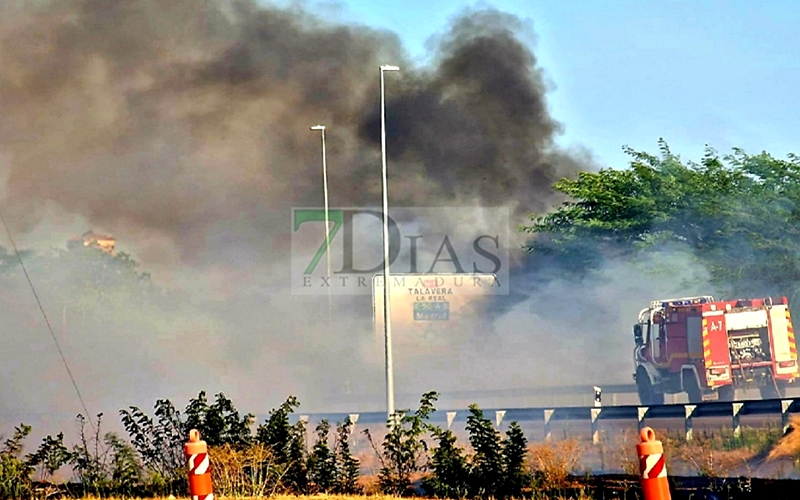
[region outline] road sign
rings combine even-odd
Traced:
[[[449,310],[450,302],[446,301],[440,301],[436,302],[413,302],[413,317],[414,321],[449,321]]]
[[[502,286],[494,274],[392,274],[390,283],[391,305],[390,311],[393,345],[400,346],[405,344],[420,347],[431,347],[437,345],[445,345],[457,332],[478,327],[485,316],[482,312],[486,296],[497,293]],[[382,338],[384,330],[383,307],[384,296],[383,283],[383,274],[373,276],[373,313],[376,337]]]

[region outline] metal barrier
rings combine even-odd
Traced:
[[[571,396],[592,397],[597,389],[597,385],[572,385],[568,386],[554,386],[522,388],[453,391],[442,391],[439,399],[462,400],[475,401],[485,399],[523,398],[546,398]],[[329,406],[335,404],[353,405],[366,404],[382,401],[384,396],[377,394],[339,394],[327,399],[322,399],[321,403]],[[605,397],[617,395],[637,394],[637,388],[635,384],[599,384]],[[399,393],[394,396],[397,401],[404,401],[417,402],[420,394],[410,393]]]
[[[690,441],[693,437],[693,422],[695,418],[722,417],[729,417],[734,435],[739,435],[741,431],[740,418],[747,415],[776,416],[780,415],[784,433],[788,427],[791,413],[800,413],[800,397],[787,399],[755,400],[735,402],[707,402],[696,404],[670,404],[646,407],[641,406],[576,407],[488,409],[483,410],[485,415],[495,414],[495,425],[499,428],[503,421],[533,422],[540,421],[544,423],[544,440],[550,440],[552,436],[551,426],[554,421],[591,421],[592,442],[598,443],[600,423],[605,420],[628,420],[637,422],[639,431],[646,427],[646,421],[653,419],[684,419],[685,438]],[[386,412],[357,413],[323,413],[300,415],[298,419],[319,421],[325,419],[332,421],[342,421],[348,417],[360,424],[386,424]],[[431,414],[429,422],[435,424],[445,423],[448,429],[456,422],[466,422],[468,410],[446,411],[438,410]]]

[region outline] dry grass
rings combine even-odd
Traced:
[[[800,416],[793,416],[790,421],[789,428],[786,433],[774,447],[770,451],[767,457],[767,461],[773,461],[783,459],[799,460],[800,456]]]
[[[789,431],[780,438],[780,429],[758,429],[742,428],[742,435],[736,436],[724,429],[696,433],[693,440],[687,442],[680,433],[671,436],[666,432],[656,432],[664,446],[670,475],[700,475],[710,477],[752,476],[759,463],[791,459],[797,464],[800,457],[800,415],[792,419]],[[549,442],[528,444],[527,467],[536,477],[533,500],[587,500],[591,497],[582,492],[567,497],[558,491],[574,491],[570,479],[591,455],[598,452],[598,447],[593,446],[586,440],[568,438]],[[251,451],[246,455],[227,448],[219,448],[214,455],[217,462],[225,464],[214,478],[215,491],[221,493],[236,492],[249,493],[261,491],[264,496],[272,492],[258,489],[258,478],[248,478],[244,472],[249,465],[270,460],[268,456]],[[277,495],[270,497],[276,500],[318,499],[323,500],[394,500],[400,498],[379,494],[377,476],[380,463],[372,450],[362,449],[356,457],[361,461],[363,474],[359,481],[366,495],[360,496],[328,495],[298,496]],[[636,448],[639,432],[625,431],[601,444],[602,462],[627,474],[639,475]],[[265,497],[219,495],[218,498],[248,499]],[[469,451],[469,445],[461,446]]]
[[[721,450],[715,450],[701,443],[690,443],[677,448],[674,454],[675,458],[681,461],[696,473],[703,476],[712,477],[728,477],[743,469],[749,469],[757,455],[757,452],[749,449]]]
[[[380,460],[372,449],[363,449],[353,454],[358,461],[362,472],[368,475],[377,475],[381,467],[381,463]]]
[[[358,480],[358,484],[362,489],[363,495],[370,497],[380,496],[379,478],[375,473],[370,475],[362,475]],[[357,498],[363,498],[362,496]]]
[[[529,445],[528,467],[538,478],[539,487],[546,490],[552,490],[566,487],[568,483],[568,476],[573,472],[580,462],[585,450],[585,445],[575,439],[566,439],[558,441],[545,443],[538,443]]]
[[[663,444],[667,461],[667,467],[670,475],[678,475],[716,477],[753,477],[760,474],[770,474],[763,477],[785,476],[785,467],[778,470],[776,465],[768,462],[790,459],[794,462],[790,467],[800,469],[800,424],[800,415],[792,420],[789,432],[783,436],[779,427],[759,428],[743,427],[740,435],[735,436],[732,430],[723,428],[696,432],[693,440],[687,442],[682,433],[671,433],[657,430],[656,434]],[[538,468],[548,472],[538,475],[554,479],[557,484],[566,476],[564,470],[572,468],[572,475],[578,473],[575,467],[586,467],[586,470],[602,470],[608,473],[621,473],[639,476],[639,462],[636,452],[636,445],[639,441],[638,431],[628,429],[607,434],[598,446],[592,446],[587,440],[538,444],[531,447],[532,469],[536,469],[536,458],[541,462]]]
[[[228,445],[209,448],[209,453],[212,463],[211,471],[212,483],[216,491],[226,495],[240,495],[255,494],[260,497],[274,492],[269,484],[275,482],[271,472],[273,459],[269,450],[263,443],[238,450]]]
[[[362,496],[336,495],[324,495],[299,496],[283,495],[278,495],[267,497],[271,500],[293,500],[306,499],[310,500],[314,499],[325,500],[400,500],[401,497],[397,497],[384,495],[366,495]],[[180,497],[162,497],[150,498],[128,497],[108,497],[102,498],[94,496],[86,496],[80,500],[191,500],[190,496]],[[239,500],[254,500],[268,498],[263,496],[219,496],[215,494],[215,499],[225,499],[227,498]]]
[[[297,496],[283,495],[277,495],[269,498],[271,500],[312,500],[316,499],[323,500],[401,500],[402,497],[383,495],[366,495],[362,496],[332,495]],[[81,500],[191,500],[191,497],[161,497],[157,498],[119,497],[111,497],[101,498],[93,496],[86,496]],[[582,494],[576,497],[552,496],[535,496],[534,500],[591,500],[591,497]],[[215,498],[223,499],[250,500],[263,499],[266,497],[228,497],[215,495]]]

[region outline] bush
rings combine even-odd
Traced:
[[[534,474],[534,483],[537,488],[546,491],[557,491],[567,486],[569,476],[580,461],[584,450],[578,441],[573,439],[566,439],[552,443],[543,443],[529,446],[528,450],[530,457],[530,467]]]
[[[311,453],[308,460],[308,470],[312,493],[330,493],[334,488],[337,475],[336,462],[336,458],[329,446],[329,440],[330,424],[328,420],[323,420],[316,426],[316,433],[317,437]]]
[[[166,496],[166,492],[179,496],[187,494],[184,446],[190,428],[198,428],[208,444],[214,490],[218,496],[260,497],[280,494],[299,495],[319,493],[349,495],[361,493],[359,463],[350,449],[354,423],[348,418],[336,425],[334,437],[330,423],[324,419],[315,429],[316,441],[310,453],[306,448],[306,422],[290,423],[290,416],[300,404],[294,396],[289,396],[254,432],[249,429],[254,417],[249,414],[242,416],[221,392],[210,405],[203,392],[189,402],[183,415],[167,400],[157,400],[152,418],[134,406],[119,412],[131,440],[127,441],[111,433],[100,433],[102,414],[97,416],[97,424],[91,435],[86,434],[86,419],[79,414],[80,440],[71,450],[65,446],[63,434],[46,437],[34,454],[22,459],[22,442],[32,429],[22,424],[0,452],[0,498],[28,498],[35,494],[31,477],[38,470],[40,479],[47,480],[62,466],[70,464],[79,483],[70,493],[97,496]],[[584,451],[576,439],[530,446],[519,424],[512,421],[505,433],[500,433],[477,405],[470,405],[467,420],[469,452],[461,448],[454,433],[428,423],[438,396],[435,391],[424,394],[416,411],[400,410],[387,420],[387,431],[378,450],[368,430],[364,430],[380,463],[378,484],[382,494],[411,495],[418,481],[426,494],[438,497],[508,499],[529,496],[535,483],[537,493],[561,495]],[[776,438],[776,432],[757,434],[744,433],[734,438],[724,435],[698,436],[694,442],[679,446],[664,442],[680,458],[693,463],[707,475],[720,474],[722,455],[732,454],[731,448],[750,448],[749,453],[762,453]],[[713,452],[714,463],[709,466],[688,453],[696,448]],[[429,436],[436,445],[429,448]]]
[[[469,493],[469,467],[462,449],[456,445],[457,437],[449,430],[443,430],[438,428],[433,430],[434,438],[438,444],[432,454],[430,466],[432,474],[423,481],[423,487],[429,495],[442,498],[462,498]]]
[[[71,454],[64,444],[64,437],[63,433],[59,433],[55,438],[49,435],[45,437],[36,452],[30,455],[27,460],[29,465],[34,468],[39,467],[39,481],[43,482],[47,482],[61,467],[69,462],[71,458]]]
[[[504,441],[502,450],[504,470],[504,478],[502,490],[500,496],[506,498],[519,498],[522,494],[524,489],[530,485],[531,481],[531,477],[526,470],[527,442],[523,431],[517,422],[511,422]]]
[[[215,494],[219,496],[246,497],[259,497],[275,494],[281,486],[281,475],[275,473],[276,463],[273,455],[267,445],[260,443],[255,443],[246,447],[238,447],[228,444],[209,448],[209,456],[213,464],[211,471]]]
[[[409,415],[409,409],[396,411],[387,421],[388,431],[382,444],[382,451],[378,451],[368,430],[364,431],[378,456],[381,466],[379,473],[379,487],[384,494],[393,495],[405,495],[411,487],[411,480],[412,476],[424,470],[423,458],[428,449],[427,444],[421,437],[431,428],[426,421],[434,410],[433,404],[438,398],[438,393],[429,391],[422,396],[419,409],[413,414]]]
[[[200,432],[201,438],[210,446],[217,446],[227,444],[238,446],[247,446],[252,440],[250,427],[255,417],[251,414],[241,416],[231,401],[222,393],[216,394],[214,403],[209,405],[206,398],[206,394],[203,390],[197,397],[191,400],[185,411],[186,421],[182,426],[183,430],[183,441],[187,438],[189,429],[196,429]]]
[[[504,475],[502,455],[502,445],[499,433],[495,429],[491,421],[484,417],[482,410],[473,404],[469,408],[470,413],[467,419],[467,428],[470,444],[474,451],[471,461],[470,480],[470,496],[485,498],[486,497],[496,497],[500,495],[504,480]]]
[[[186,476],[186,461],[183,448],[188,436],[188,430],[181,418],[181,414],[170,401],[160,399],[154,404],[156,421],[137,407],[132,406],[127,410],[120,410],[121,421],[129,435],[131,442],[146,470],[146,481],[153,493],[164,496],[178,494],[188,488]]]
[[[482,498],[520,498],[530,486],[532,478],[530,473],[526,470],[527,440],[518,422],[511,422],[504,439],[494,427],[491,421],[484,417],[482,410],[476,405],[471,405],[467,423],[467,429],[473,454],[468,457],[457,444],[457,439],[451,431],[433,427],[431,431],[438,446],[433,450],[429,464],[430,474],[423,482],[423,487],[428,494],[438,497],[461,498],[468,496]]]
[[[335,453],[336,461],[335,493],[349,495],[361,493],[361,489],[357,482],[360,475],[360,468],[358,460],[353,457],[350,449],[349,440],[351,435],[353,423],[348,416],[343,423],[337,425],[337,441]]]
[[[13,436],[4,442],[3,448],[0,452],[0,498],[18,499],[29,496],[32,488],[31,475],[34,469],[25,461],[21,457],[24,439],[30,434],[32,427],[21,423],[15,430]]]
[[[304,486],[303,475],[305,471],[304,459],[298,452],[299,447],[304,447],[305,436],[300,431],[301,425],[292,426],[289,421],[289,415],[300,405],[296,397],[290,395],[284,403],[277,408],[270,411],[270,415],[267,421],[259,426],[256,434],[255,441],[266,446],[272,454],[274,460],[271,472],[274,480],[280,484],[278,491],[282,493],[291,493]]]

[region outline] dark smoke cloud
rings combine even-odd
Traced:
[[[117,337],[92,338],[104,335],[98,319],[71,350],[91,402],[112,411],[133,400],[147,404],[159,397],[187,398],[201,389],[224,390],[242,406],[261,413],[291,392],[306,400],[350,386],[370,391],[382,388],[381,351],[372,340],[368,298],[338,299],[336,323],[330,327],[319,313],[319,297],[297,298],[288,291],[289,208],[322,205],[318,136],[308,130],[315,123],[327,124],[332,206],[380,206],[379,64],[397,64],[403,71],[387,76],[391,204],[399,206],[511,206],[514,229],[529,212],[544,212],[562,200],[550,187],[555,180],[592,167],[591,162],[558,150],[553,142],[561,127],[548,112],[543,74],[525,38],[527,27],[515,18],[493,10],[465,11],[436,42],[433,65],[418,69],[409,62],[396,35],[366,27],[329,24],[300,10],[287,11],[242,0],[131,0],[126,2],[67,0],[19,7],[6,0],[0,18],[0,165],[4,178],[2,207],[15,233],[34,247],[44,236],[91,228],[110,232],[159,280],[188,294],[193,308],[166,301],[158,311],[126,311],[135,328],[116,317]],[[478,337],[467,343],[461,360],[487,355]],[[121,359],[105,363],[104,391],[97,382],[96,362],[112,353]],[[119,381],[138,364],[145,372],[139,384]],[[36,380],[36,370],[19,366],[18,380]],[[477,383],[463,378],[474,370],[462,364],[455,385]],[[413,353],[399,353],[398,366],[413,366]],[[71,388],[65,383],[51,395],[69,399]],[[130,338],[147,344],[145,351],[131,349]],[[486,382],[495,387],[509,382],[502,377]]]
[[[472,13],[456,20],[450,32],[439,41],[435,72],[407,80],[404,93],[387,103],[387,116],[394,117],[388,137],[392,139],[391,151],[407,159],[402,168],[415,183],[422,179],[431,186],[428,197],[444,203],[477,197],[480,202],[488,206],[512,203],[516,217],[545,211],[558,200],[551,188],[555,180],[572,174],[580,166],[576,160],[555,150],[553,140],[562,127],[548,114],[543,77],[533,53],[517,38],[515,31],[524,28],[515,18],[493,11]],[[380,131],[380,116],[376,111],[362,126],[361,135],[377,143]]]
[[[496,12],[475,12],[458,19],[440,43],[434,70],[420,72],[406,63],[396,38],[362,28],[326,25],[307,16],[256,6],[250,2],[168,1],[117,2],[74,1],[6,14],[2,39],[3,150],[9,158],[7,206],[12,207],[17,231],[38,223],[37,210],[45,200],[87,217],[91,222],[127,234],[151,233],[172,244],[183,258],[196,259],[216,225],[244,217],[263,244],[274,232],[274,222],[259,211],[319,202],[318,153],[307,126],[320,120],[330,127],[331,180],[333,203],[340,205],[374,203],[379,188],[374,171],[379,135],[377,66],[388,61],[403,65],[399,83],[389,74],[388,105],[393,203],[410,206],[460,203],[519,204],[517,215],[545,209],[553,203],[552,181],[573,172],[577,163],[553,151],[553,139],[560,126],[547,113],[542,77],[532,52],[515,37],[518,21]]]

